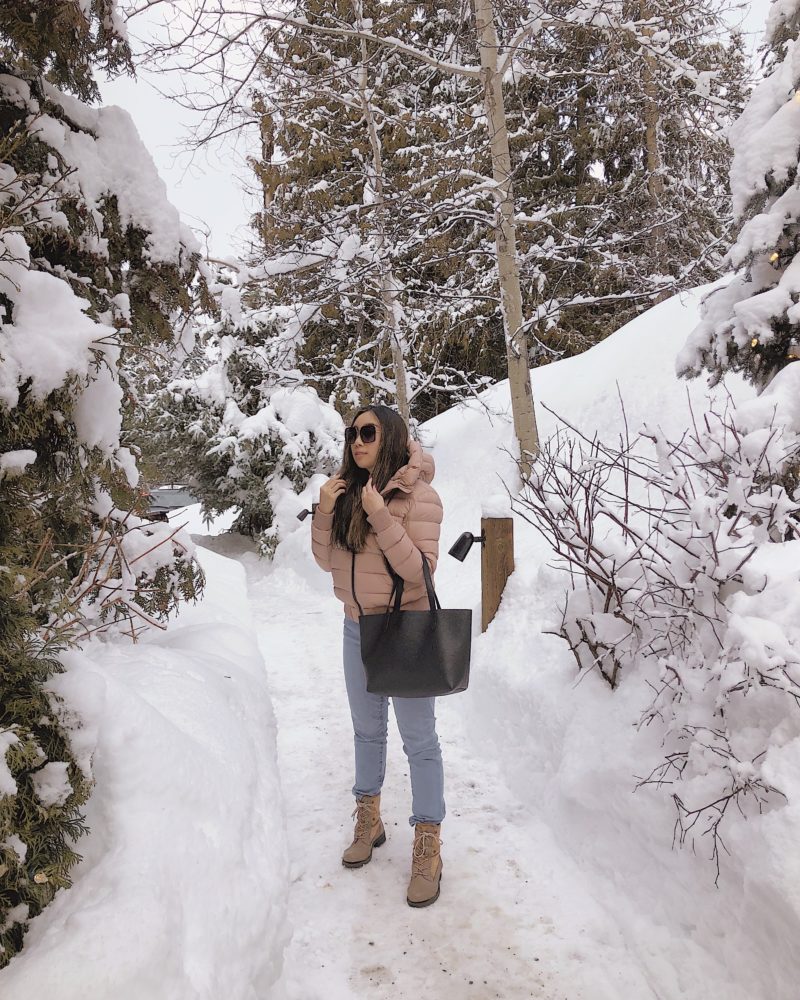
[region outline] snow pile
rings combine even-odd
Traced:
[[[285,943],[288,867],[280,788],[275,761],[275,725],[262,659],[255,641],[242,567],[206,551],[201,559],[209,581],[203,603],[185,609],[164,634],[154,633],[143,644],[92,643],[63,657],[68,671],[51,683],[82,723],[71,732],[77,760],[98,784],[86,810],[91,834],[80,846],[86,861],[76,870],[74,888],[62,893],[32,924],[22,952],[0,975],[3,1000],[24,1000],[46,994],[65,1000],[110,997],[120,1000],[172,1000],[179,997],[263,1000],[279,976]],[[44,803],[55,801],[62,791],[62,778],[51,764],[38,778]]]

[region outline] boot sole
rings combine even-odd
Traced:
[[[435,895],[429,899],[417,902],[410,900],[407,896],[407,902],[410,907],[415,908],[423,908],[432,905],[438,900],[440,893],[442,877],[442,873],[440,873],[439,884]]]
[[[342,865],[349,869],[356,869],[364,866],[370,862],[372,858],[372,849],[382,846],[386,841],[386,836],[385,831],[373,842],[372,848],[368,857],[362,861],[353,862],[349,862],[342,859]]]

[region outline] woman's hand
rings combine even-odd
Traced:
[[[318,509],[321,513],[328,514],[333,513],[338,497],[346,491],[346,481],[342,478],[338,476],[333,476],[325,483],[320,487],[320,498]]]
[[[371,475],[362,490],[361,499],[363,509],[368,516],[376,512],[385,506],[384,499],[374,486]]]

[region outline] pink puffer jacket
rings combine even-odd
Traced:
[[[355,593],[365,614],[386,612],[393,584],[383,560],[382,553],[394,570],[405,582],[402,604],[403,610],[427,610],[429,605],[423,576],[421,552],[425,553],[433,573],[438,560],[438,546],[443,510],[440,498],[430,484],[435,472],[434,459],[415,441],[409,439],[409,461],[393,477],[382,492],[384,496],[396,488],[400,491],[386,506],[367,518],[371,527],[364,550],[355,555]],[[318,508],[312,521],[312,552],[321,569],[333,574],[334,593],[344,603],[346,617],[357,620],[359,613],[352,593],[351,580],[352,553],[331,544],[332,514],[321,513]]]

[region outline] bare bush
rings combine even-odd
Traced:
[[[792,539],[800,508],[791,491],[800,454],[800,440],[761,399],[737,410],[731,400],[691,419],[691,427],[675,439],[650,426],[632,437],[626,428],[615,447],[587,436],[564,422],[545,446],[514,508],[547,539],[570,578],[557,632],[569,644],[580,671],[595,670],[614,690],[632,671],[643,671],[652,696],[638,720],[641,726],[659,725],[664,735],[665,759],[638,782],[671,789],[677,812],[675,839],[679,844],[692,843],[697,832],[710,836],[718,873],[722,824],[733,805],[742,812],[760,811],[777,791],[760,773],[767,744],[744,753],[740,733],[759,724],[758,696],[783,695],[787,711],[800,703],[800,631],[771,612],[772,604],[785,606],[774,570]]]

